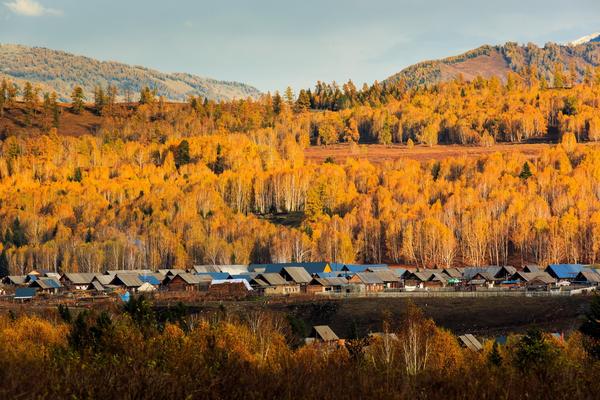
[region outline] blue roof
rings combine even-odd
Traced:
[[[214,280],[223,280],[230,279],[231,275],[229,273],[223,272],[209,272],[207,273],[198,273],[195,275],[204,276],[209,276]]]
[[[581,264],[552,264],[547,267],[546,272],[547,272],[559,279],[574,279],[585,267]]]
[[[155,276],[151,275],[140,275],[138,276],[140,280],[140,281],[144,283],[148,283],[152,285],[160,285],[160,282]]]
[[[341,271],[345,265],[346,264],[340,263],[330,263],[330,268],[331,266],[332,271]]]
[[[252,276],[248,274],[239,274],[237,275],[231,275],[231,279],[244,279],[248,281],[248,282],[252,280]]]
[[[53,279],[46,279],[45,282],[52,288],[61,288],[61,284],[57,281]]]
[[[36,294],[36,288],[17,288],[15,292],[15,296],[13,296],[17,299],[24,299],[33,298]]]
[[[264,273],[280,273],[284,267],[303,267],[308,273],[313,274],[323,272],[328,264],[327,262],[291,262],[289,263],[284,263],[262,264],[253,264],[249,266],[250,270],[254,271],[258,268],[264,268]]]

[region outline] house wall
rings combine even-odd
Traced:
[[[173,291],[193,291],[197,290],[196,285],[191,285],[187,283],[182,279],[180,277],[176,277],[170,281],[167,286],[168,290]]]

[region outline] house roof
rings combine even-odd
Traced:
[[[332,286],[341,286],[348,285],[348,281],[344,278],[340,277],[322,278],[316,277],[310,282],[311,285]]]
[[[547,273],[543,272],[542,272],[535,276],[526,283],[530,284],[534,284],[538,283],[547,284],[545,285],[556,283],[556,279]]]
[[[93,290],[100,291],[104,291],[105,289],[103,285],[97,280],[93,280],[90,285]]]
[[[75,285],[81,285],[90,284],[95,277],[97,275],[93,273],[64,273],[61,279],[65,280]]]
[[[524,266],[523,271],[526,272],[541,272],[542,270],[540,266],[532,264],[531,264]]]
[[[126,274],[120,273],[115,275],[110,284],[120,286],[124,286],[130,288],[135,288],[140,287],[143,283],[139,278],[138,274],[132,274],[130,273]]]
[[[110,275],[114,276],[118,274],[152,274],[153,272],[152,270],[148,269],[133,269],[131,270],[109,270],[105,271],[104,275]]]
[[[332,329],[327,325],[322,325],[318,326],[314,326],[312,332],[311,336],[320,339],[324,341],[334,341],[339,340],[338,336],[334,333]]]
[[[466,347],[470,350],[477,352],[482,350],[484,348],[483,347],[479,341],[471,334],[467,334],[459,336],[459,339],[463,344]]]
[[[219,271],[228,273],[232,275],[248,274],[249,270],[248,265],[235,265],[231,264],[233,265],[218,265]]]
[[[462,278],[463,275],[461,271],[456,268],[446,268],[441,272],[451,278],[455,278],[458,279]]]
[[[517,269],[511,266],[500,266],[499,269],[494,275],[495,278],[504,278],[513,274],[518,271],[517,270]]]
[[[96,275],[92,282],[96,281],[103,285],[103,286],[108,285],[110,285],[111,281],[115,278],[113,276],[109,275]]]
[[[231,278],[231,274],[224,272],[206,272],[204,273],[198,273],[195,275],[202,276],[207,276],[211,278],[211,280],[223,280]]]
[[[288,284],[284,279],[282,276],[277,273],[262,273],[256,277],[264,281],[271,286],[284,285]]]
[[[429,279],[429,281],[442,282],[447,282],[448,280],[448,279],[445,274],[441,273],[433,273]]]
[[[28,287],[26,288],[17,288],[15,291],[14,299],[29,299],[33,298],[36,294],[36,288]]]
[[[221,272],[220,268],[216,265],[199,265],[192,267],[190,270],[191,273],[212,273]]]
[[[286,273],[290,277],[293,282],[301,284],[308,283],[312,280],[311,275],[307,272],[305,268],[301,267],[285,267],[281,273]]]
[[[556,280],[551,275],[546,272],[540,271],[542,272],[529,272],[519,271],[512,275],[510,279],[514,281],[518,281],[529,282],[535,279],[537,279],[546,283],[551,283]]]
[[[584,282],[596,283],[600,283],[600,274],[596,271],[589,269],[591,270],[582,270],[577,276],[575,280],[577,281]]]
[[[59,281],[53,278],[43,277],[39,277],[34,281],[30,282],[30,287],[38,287],[42,289],[43,290],[54,289],[58,289],[62,287],[62,286]]]
[[[213,280],[211,284],[211,285],[232,284],[243,284],[246,288],[249,291],[253,290],[249,283],[246,279],[228,279],[226,280]]]
[[[489,274],[493,278],[501,271],[502,267],[496,266],[490,266],[486,267],[468,267],[463,270],[463,278],[466,280],[470,280],[474,278],[478,273],[484,273]]]
[[[578,274],[584,267],[580,264],[551,264],[546,268],[546,272],[550,273],[553,276],[559,279],[575,279]]]
[[[20,276],[16,276],[12,275],[14,276],[7,276],[2,280],[6,283],[16,285],[24,285],[26,282],[27,276],[24,275]]]
[[[186,272],[188,272],[182,269],[159,269],[158,272],[159,273],[163,275],[164,277],[169,276],[176,276],[177,274]]]
[[[419,271],[417,272],[412,272],[406,275],[405,273],[405,280],[415,280],[423,282],[425,282],[429,280],[433,274],[434,273],[428,272]]]
[[[372,273],[374,273],[384,282],[398,282],[399,278],[392,270],[388,269],[377,269]]]
[[[262,279],[258,278],[254,278],[249,282],[252,284],[257,285],[255,286],[266,287],[270,285],[265,281]]]
[[[309,274],[315,274],[321,272],[330,272],[331,268],[329,262],[293,262],[289,263],[260,264],[251,264],[248,269],[251,271],[270,273],[280,273],[284,267],[301,267],[305,269]]]
[[[384,282],[379,276],[376,272],[358,272],[360,273],[356,273],[356,275],[360,280],[362,283],[367,284],[383,284]]]
[[[202,282],[211,282],[213,278],[209,275],[203,275],[205,276],[184,272],[180,273],[179,273],[171,279],[171,281],[174,279],[178,277],[183,280],[186,284],[192,285],[199,284]]]

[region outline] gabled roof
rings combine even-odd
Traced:
[[[458,279],[462,278],[463,275],[461,271],[456,268],[446,268],[441,272],[451,278],[455,278]]]
[[[477,352],[482,350],[484,348],[483,347],[479,341],[471,334],[465,334],[467,335],[463,335],[459,336],[459,339],[465,347],[466,347],[470,350]]]
[[[265,282],[269,285],[274,286],[282,285],[286,285],[288,284],[280,274],[276,273],[262,273],[257,276],[258,279],[260,279]]]
[[[383,284],[384,282],[378,275],[377,273],[373,272],[358,272],[360,273],[356,273],[356,275],[361,282],[365,284]]]
[[[185,273],[186,271],[182,269],[159,269],[158,272],[159,273],[166,277],[167,276],[175,276],[180,273]]]
[[[62,287],[62,286],[59,281],[53,278],[43,277],[38,277],[36,280],[31,282],[29,286],[33,288],[38,287],[43,290],[54,289],[58,289]]]
[[[556,283],[556,279],[547,273],[543,272],[539,273],[527,282],[529,284],[535,284],[540,283],[545,284],[547,285]]]
[[[541,272],[542,270],[542,268],[540,266],[532,264],[530,264],[525,266],[524,265],[523,271],[526,272],[530,273],[535,272]]]
[[[311,336],[324,341],[336,341],[340,339],[338,337],[329,326],[325,325],[321,325],[319,326],[314,326],[311,333]]]
[[[343,286],[348,285],[348,281],[344,278],[338,277],[327,278],[324,278],[314,277],[310,283],[310,285],[331,286]]]
[[[60,280],[61,276],[59,273],[55,272],[47,272],[43,275],[46,277],[52,278],[58,280]]]
[[[377,275],[383,282],[398,282],[399,278],[392,270],[388,269],[378,269],[373,272],[373,273]]]
[[[496,266],[489,266],[487,267],[468,267],[463,270],[463,279],[468,280],[474,279],[472,278],[479,273],[483,273],[491,275],[493,279],[500,271],[502,267]]]
[[[202,282],[210,282],[212,281],[212,277],[210,275],[206,275],[202,276],[200,275],[185,272],[181,273],[178,273],[176,276],[172,277],[171,281],[178,277],[183,280],[186,284],[192,285],[199,284]]]
[[[190,270],[191,273],[212,273],[221,272],[220,268],[216,265],[199,265],[192,267]],[[179,271],[182,272],[184,271]]]
[[[500,266],[499,269],[494,275],[495,278],[504,278],[512,275],[516,272],[517,272],[516,268],[515,268],[511,266]]]
[[[429,281],[436,282],[447,282],[448,280],[447,276],[445,274],[441,273],[433,273],[429,279]]]
[[[259,274],[257,274],[252,272],[247,272],[249,273],[231,275],[231,279],[244,279],[248,281],[249,282],[255,277]]]
[[[99,282],[102,286],[110,285],[112,280],[114,279],[114,277],[110,275],[96,275],[94,279],[93,278],[92,283],[95,281]]]
[[[583,282],[596,283],[600,283],[600,273],[594,270],[590,269],[591,270],[583,270],[579,273],[575,279],[576,281]]]
[[[429,272],[417,271],[419,272],[413,272],[406,274],[404,279],[407,280],[415,280],[423,282],[427,281],[432,277],[433,273]]]
[[[104,291],[105,289],[103,285],[97,280],[93,280],[90,285],[89,289],[92,289],[98,291]]]
[[[535,279],[537,279],[543,282],[550,283],[555,282],[555,278],[554,278],[549,274],[545,272],[529,272],[519,271],[514,274],[509,278],[513,281],[529,282]]]
[[[578,274],[585,267],[580,264],[551,264],[546,268],[546,272],[547,272],[556,278],[561,279],[575,279]]]
[[[118,274],[151,274],[154,272],[149,269],[134,269],[130,270],[108,270],[104,272],[105,275],[109,275],[114,276]]]
[[[321,272],[330,272],[331,270],[330,264],[327,262],[293,262],[289,263],[260,264],[251,264],[248,269],[251,271],[270,273],[280,273],[284,267],[302,267],[310,274],[315,274]]]
[[[269,286],[269,284],[267,282],[260,278],[256,277],[257,278],[253,278],[250,282],[251,284],[256,286],[265,287]]]
[[[249,272],[248,265],[235,265],[231,264],[233,265],[220,265],[216,267],[218,267],[220,272],[225,272],[234,275],[248,274]]]
[[[140,287],[143,283],[139,278],[138,274],[124,274],[120,273],[115,275],[113,279],[111,280],[110,284],[118,286],[124,286],[128,288],[135,288]]]
[[[26,282],[27,276],[23,275],[19,276],[10,275],[3,278],[3,282],[7,284],[20,285],[24,285]]]
[[[93,273],[64,273],[61,279],[65,280],[75,285],[81,285],[90,284],[95,277],[97,275]]]
[[[282,274],[288,275],[294,283],[302,284],[309,283],[312,279],[310,274],[307,272],[305,268],[301,267],[286,267],[282,270]]]
[[[486,282],[493,282],[495,281],[495,277],[491,272],[481,271],[482,272],[478,272],[469,279],[469,281],[480,281],[482,280]]]

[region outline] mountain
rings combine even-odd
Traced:
[[[155,88],[159,94],[172,101],[184,101],[191,95],[206,97],[213,100],[227,100],[237,98],[257,97],[261,94],[257,89],[243,83],[222,81],[181,73],[164,73],[147,68],[110,61],[100,61],[90,58],[44,48],[8,44],[0,45],[0,78],[9,78],[20,83],[27,81],[34,83],[44,91],[56,91],[62,100],[69,100],[73,87],[78,85],[82,87],[88,100],[93,98],[93,89],[97,84],[105,87],[109,84],[116,86],[123,97],[129,91],[134,99],[144,86]]]
[[[588,35],[578,39],[569,43],[569,45],[574,46],[582,45],[583,44],[596,42],[600,42],[600,33],[593,33],[595,34]]]
[[[541,75],[551,83],[556,62],[562,63],[564,70],[569,70],[570,66],[574,64],[579,80],[583,77],[587,68],[600,65],[600,36],[591,35],[581,42],[577,41],[570,45],[561,45],[553,43],[548,43],[543,47],[539,47],[534,44],[521,45],[511,42],[497,46],[485,45],[457,56],[442,59],[423,62],[413,65],[388,78],[383,82],[392,83],[404,80],[409,87],[415,87],[429,85],[454,79],[461,74],[467,81],[479,76],[489,78],[495,75],[505,81],[508,72],[522,72],[529,66],[535,66]]]

